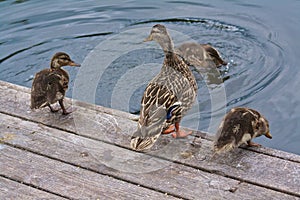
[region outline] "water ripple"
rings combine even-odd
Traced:
[[[298,23],[299,13],[294,4],[287,4],[278,0],[272,4],[261,2],[242,3],[238,1],[218,1],[203,3],[193,0],[157,1],[156,3],[140,1],[126,1],[126,3],[105,2],[92,0],[88,1],[34,1],[18,0],[0,1],[1,6],[0,19],[0,66],[1,70],[0,79],[6,81],[30,87],[33,75],[38,71],[49,66],[51,56],[57,51],[67,51],[75,61],[80,62],[101,42],[126,30],[142,27],[151,29],[152,24],[161,23],[166,25],[168,29],[182,33],[200,43],[209,43],[217,48],[225,60],[230,63],[220,69],[220,73],[210,72],[206,74],[196,75],[199,87],[198,99],[201,114],[199,129],[206,130],[212,118],[221,116],[219,111],[237,106],[252,106],[256,108],[261,108],[273,125],[274,140],[267,143],[277,147],[282,140],[288,141],[289,136],[296,138],[295,125],[299,116],[299,96],[297,90],[299,86],[297,64],[297,52],[299,44],[297,37],[299,32]],[[137,49],[126,54],[115,60],[105,72],[96,94],[97,103],[101,105],[110,106],[112,91],[120,78],[127,72],[144,63],[158,63],[158,71],[163,59],[163,52],[159,49]],[[121,86],[120,91],[129,87],[138,87],[130,99],[130,112],[137,114],[139,110],[141,96],[145,85],[131,86],[132,82],[129,78],[127,85]],[[220,102],[219,106],[213,110],[212,105],[211,93],[218,91],[223,86],[226,92],[226,102]],[[70,74],[70,88],[66,95],[72,97],[72,86],[76,77],[76,69],[67,68]],[[124,40],[124,46],[139,42],[140,38],[132,37],[131,41]],[[193,115],[187,123],[193,124],[199,121]],[[174,37],[174,42],[177,46],[184,41]],[[283,15],[278,15],[278,11],[290,11]],[[143,77],[149,76],[145,70]],[[295,146],[293,151],[300,152]],[[292,149],[286,145],[285,149]]]
[[[218,87],[215,82],[204,78],[198,79],[199,93],[198,92],[202,121],[200,127],[201,130],[208,128],[208,121],[213,117],[217,115],[221,109],[229,108],[233,107],[246,105],[255,100],[256,96],[261,93],[279,77],[283,69],[284,57],[283,48],[271,39],[277,34],[269,31],[268,26],[255,19],[244,16],[238,17],[238,21],[245,21],[247,26],[243,27],[235,24],[213,19],[199,18],[174,18],[142,20],[133,23],[129,26],[139,26],[149,24],[149,30],[152,25],[156,23],[164,23],[168,28],[177,30],[186,34],[200,43],[210,43],[218,49],[225,60],[229,61],[229,65],[220,69],[222,78],[224,81],[227,100],[222,106],[215,110],[211,110],[210,104],[211,98],[210,92]],[[137,113],[139,102],[132,102],[131,109],[131,113]],[[214,81],[216,75],[208,74]],[[259,32],[253,31],[252,27],[258,28]],[[233,17],[228,14],[227,17]]]
[[[97,36],[101,36],[110,35],[114,33],[112,32],[100,32],[102,33],[98,33],[88,34],[76,36],[74,37],[75,39],[78,38],[95,37]]]
[[[206,7],[212,8],[215,7],[209,4],[206,4],[197,2],[185,1],[167,1],[167,3],[176,4],[182,4],[186,6],[187,5],[197,6]]]
[[[236,32],[245,32],[245,29],[241,27],[230,24],[225,23],[217,20],[201,18],[169,18],[165,19],[160,19],[142,20],[131,24],[131,26],[136,25],[154,23],[170,23],[191,25],[200,24],[204,25],[208,28],[212,28],[229,31]]]
[[[18,50],[8,55],[3,58],[0,59],[0,64],[10,58],[16,55],[28,50],[41,45],[45,44],[45,42],[40,42],[42,43],[35,44],[31,46]]]

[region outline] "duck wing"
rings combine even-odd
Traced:
[[[254,135],[252,123],[256,123],[257,120],[255,114],[256,116],[256,111],[250,111],[249,113],[249,109],[243,108],[234,108],[226,115],[221,124],[218,130],[215,141],[214,146],[215,151],[228,151],[244,143],[247,138],[252,139],[250,138]]]
[[[139,124],[142,126],[149,126],[151,123],[151,114],[156,113],[155,111],[156,109],[160,109],[162,105],[165,109],[169,109],[169,108],[173,103],[177,101],[176,97],[171,90],[170,90],[164,85],[158,84],[160,83],[155,83],[151,82],[147,87],[142,98],[141,105],[141,110]]]
[[[153,106],[147,116],[147,120],[148,126],[141,126],[139,123],[137,130],[136,130],[131,138],[131,147],[134,149],[139,151],[142,150],[148,149],[152,147],[158,138],[161,133],[163,129],[166,118],[167,113],[165,107],[163,106],[155,107]]]
[[[65,77],[56,71],[52,71],[48,69],[46,69],[36,74],[32,85],[31,94],[31,107],[32,109],[41,108],[54,103],[64,97],[65,93],[65,85],[68,85],[68,81],[66,84]]]
[[[131,139],[131,147],[136,150],[142,150],[151,148],[156,141],[163,130],[164,126],[165,127],[168,109],[172,106],[173,103],[177,101],[176,97],[171,90],[168,89],[166,85],[153,81],[151,81],[146,88],[141,103],[141,111],[137,131],[133,135]]]
[[[197,87],[191,83],[187,76],[178,70],[164,65],[160,73],[150,82],[146,88],[142,99],[140,116],[137,131],[133,135],[131,139],[131,147],[136,150],[142,150],[151,148],[165,128],[169,125],[180,121],[182,117],[192,105],[196,96]],[[181,102],[180,106],[171,107],[177,102]],[[171,116],[167,119],[167,112],[172,112],[168,115]]]

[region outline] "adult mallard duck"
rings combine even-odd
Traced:
[[[227,65],[227,62],[222,59],[219,52],[213,47],[212,46],[208,44],[188,43],[184,43],[177,48],[177,53],[182,57],[190,64],[196,67],[209,67],[213,68],[222,66],[223,65]]]
[[[52,112],[56,112],[60,109],[55,109],[50,106],[58,101],[60,105],[62,110],[62,114],[67,115],[73,111],[67,111],[63,103],[63,99],[65,95],[65,93],[68,88],[69,76],[67,72],[60,67],[65,66],[80,66],[80,65],[71,60],[70,56],[68,54],[61,52],[57,52],[52,58],[50,66],[50,69],[45,69],[37,73],[36,74],[33,81],[31,91],[31,109],[35,109],[42,108],[48,106]]]
[[[131,148],[139,151],[151,148],[162,132],[166,134],[172,133],[173,138],[180,137],[184,137],[190,134],[192,132],[186,132],[180,129],[179,125],[182,118],[191,107],[195,100],[197,92],[197,83],[192,73],[186,63],[174,53],[174,48],[173,43],[164,25],[157,24],[153,27],[149,36],[145,41],[151,41],[153,40],[159,43],[165,54],[163,65],[159,74],[150,81],[144,92],[141,103],[140,117],[138,123],[137,131],[133,135],[131,139]]]
[[[269,131],[269,125],[268,120],[257,111],[252,109],[239,107],[238,108],[234,108],[229,111],[226,115],[220,125],[217,134],[216,139],[214,143],[214,149],[215,153],[227,152],[245,143],[249,146],[260,146],[260,145],[252,142],[251,140],[256,137],[263,135],[271,139],[272,137]]]

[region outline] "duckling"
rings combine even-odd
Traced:
[[[222,59],[219,52],[213,47],[212,46],[208,44],[188,43],[184,43],[177,48],[177,53],[181,56],[190,64],[196,67],[213,67],[211,68],[219,67],[223,65],[227,65],[227,62]]]
[[[197,84],[195,78],[186,63],[174,53],[174,46],[165,26],[158,24],[153,26],[150,35],[143,41],[155,41],[159,43],[165,54],[163,65],[159,74],[150,81],[145,90],[142,98],[141,105],[140,116],[137,129],[131,138],[131,148],[138,151],[146,150],[151,148],[159,137],[161,133],[167,134],[172,133],[173,138],[184,137],[192,133],[190,132],[186,132],[180,129],[180,122],[182,118],[191,107],[195,100],[197,92]]]
[[[69,77],[68,73],[60,67],[69,65],[70,66],[80,66],[80,65],[71,60],[70,56],[67,54],[62,52],[58,52],[53,56],[51,60],[50,69],[46,69],[42,70],[35,75],[32,85],[31,92],[31,109],[37,109],[42,108],[48,106],[51,112],[56,112],[60,109],[55,109],[50,106],[58,101],[63,112],[61,113],[65,116],[73,111],[67,111],[63,103],[63,99],[65,95],[66,90],[68,89]]]
[[[269,131],[269,125],[268,120],[257,111],[249,108],[238,107],[230,110],[226,115],[220,125],[217,134],[216,138],[214,142],[214,152],[216,153],[227,152],[245,143],[249,146],[255,146],[257,147],[261,145],[252,142],[251,140],[264,134],[268,138],[273,138]]]

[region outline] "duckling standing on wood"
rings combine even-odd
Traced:
[[[173,43],[166,29],[163,25],[158,24],[153,27],[149,36],[145,41],[151,41],[153,40],[159,43],[164,52],[165,56],[163,65],[159,74],[150,81],[144,92],[141,103],[141,111],[137,130],[133,135],[131,139],[131,148],[139,151],[151,148],[162,132],[166,134],[172,133],[173,138],[180,137],[184,137],[192,133],[190,132],[184,132],[178,127],[182,118],[191,107],[195,100],[197,92],[197,83],[190,69],[174,52],[174,48]]]
[[[272,137],[269,131],[269,124],[266,118],[259,113],[255,110],[247,108],[238,107],[231,109],[229,113],[227,113],[220,125],[218,130],[216,139],[214,143],[214,149],[215,153],[227,152],[245,143],[249,146],[260,146],[260,145],[252,142],[251,140],[256,137],[263,135],[271,139]]]
[[[61,114],[66,115],[72,112],[66,110],[63,103],[63,99],[65,95],[65,93],[68,88],[69,76],[67,72],[60,67],[65,66],[80,66],[80,65],[71,60],[70,56],[68,54],[61,52],[57,52],[52,58],[50,66],[50,69],[45,69],[37,73],[36,74],[33,81],[31,91],[31,109],[35,109],[42,108],[48,106],[52,112],[56,112],[60,109],[55,109],[50,106],[58,101],[60,105],[63,113]]]
[[[190,64],[196,67],[209,67],[213,68],[222,66],[223,65],[227,65],[227,62],[222,59],[219,52],[213,47],[211,45],[207,44],[188,43],[184,43],[177,48],[177,53],[181,56]]]

